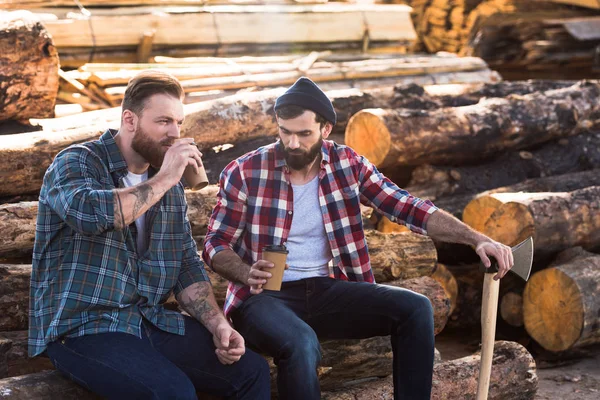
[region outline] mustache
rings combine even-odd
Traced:
[[[166,137],[168,138],[163,139],[159,142],[160,144],[166,146],[170,146],[174,144],[175,143],[175,139],[170,137]]]

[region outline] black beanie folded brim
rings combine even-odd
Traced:
[[[277,98],[275,106],[275,112],[281,107],[287,105],[295,105],[312,111],[320,115],[335,126],[336,120],[336,114],[333,106],[330,100],[320,88],[316,84],[306,77],[302,77],[297,80],[284,94]]]

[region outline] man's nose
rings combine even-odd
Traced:
[[[167,134],[170,137],[176,138],[176,139],[180,138],[180,132],[181,128],[179,124],[175,123],[174,123],[169,126],[169,128]]]
[[[288,147],[291,149],[295,149],[299,148],[299,140],[297,136],[292,134],[289,142]]]

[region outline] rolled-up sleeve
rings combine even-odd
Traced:
[[[247,207],[246,202],[247,198],[246,191],[246,187],[239,166],[236,161],[232,161],[223,171],[220,178],[220,188],[217,199],[217,203],[212,213],[208,226],[207,233],[204,244],[203,258],[208,265],[212,267],[212,259],[219,252],[226,249],[231,249],[234,243],[236,243],[243,231],[245,226],[245,219]]]
[[[431,201],[412,196],[409,192],[400,188],[378,171],[376,167],[364,157],[356,154],[353,156],[358,173],[358,177],[360,184],[360,191],[362,199],[366,199],[368,204],[376,209],[392,221],[407,226],[411,231],[426,235],[427,233],[427,222],[430,215],[434,213],[438,209]]]
[[[101,183],[101,177],[107,173],[101,171],[104,167],[100,159],[88,149],[82,146],[75,146],[64,151],[57,156],[48,170],[44,178],[44,184],[47,188],[46,195],[39,201],[45,201],[62,220],[77,232],[83,235],[97,235],[109,230],[114,230],[114,195],[113,188],[107,188],[105,183]]]
[[[204,268],[204,263],[199,255],[196,243],[192,235],[191,226],[187,214],[187,209],[186,207],[185,224],[185,228],[183,246],[182,250],[183,254],[182,264],[177,283],[174,289],[174,295],[178,295],[184,289],[193,284],[198,282],[209,281],[209,278]]]

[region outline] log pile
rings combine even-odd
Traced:
[[[477,55],[487,61],[506,78],[515,79],[540,78],[563,79],[580,79],[598,76],[594,53],[599,39],[595,25],[600,13],[598,3],[593,0],[493,0],[391,0],[410,5],[413,9],[413,22],[419,38],[415,50],[432,52],[445,51],[468,55]]]

